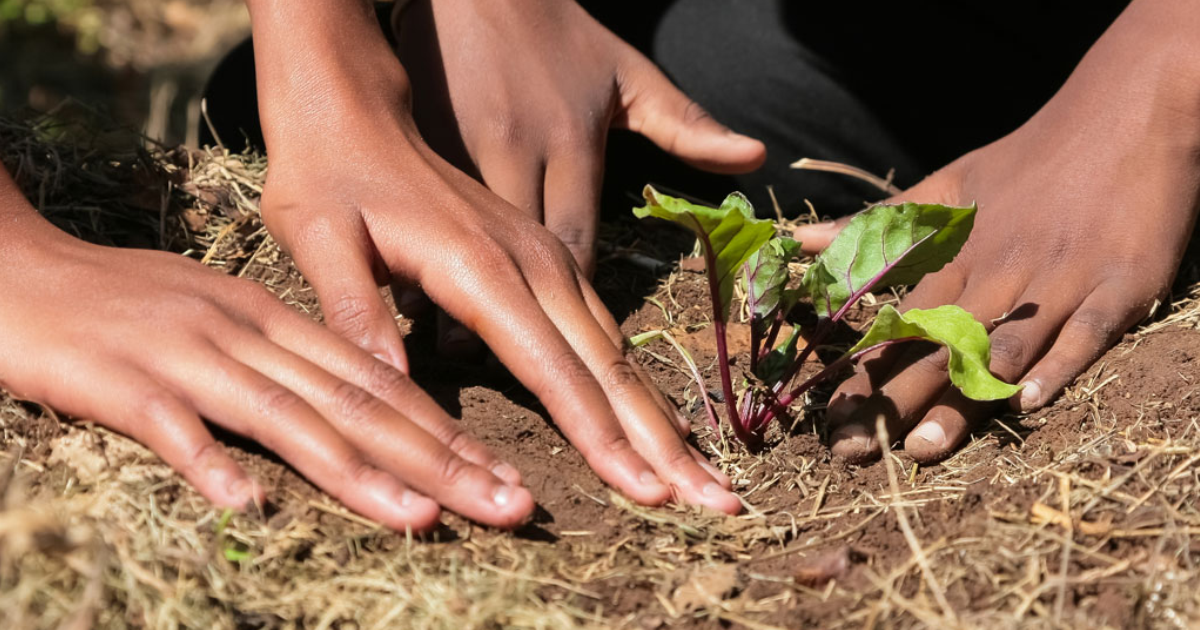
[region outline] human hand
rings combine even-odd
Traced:
[[[903,301],[902,310],[956,303],[972,313],[990,330],[993,372],[1001,379],[1025,385],[1010,405],[1026,413],[1048,404],[1131,326],[1148,315],[1167,292],[1191,234],[1197,212],[1200,135],[1195,76],[1179,76],[1186,67],[1177,48],[1159,55],[1128,54],[1136,42],[1109,35],[1102,39],[1059,94],[1028,123],[1006,138],[969,154],[899,196],[896,200],[980,206],[974,231],[956,261],[921,282]],[[890,437],[905,438],[905,448],[917,461],[928,462],[947,456],[965,440],[974,424],[997,410],[992,404],[970,401],[947,385],[945,353],[910,347],[887,352],[865,364],[835,392],[828,411],[832,452],[858,462],[879,456],[875,418],[884,417]],[[846,221],[798,229],[796,235],[810,253],[823,249]],[[1139,60],[1132,72],[1118,72],[1125,58]]]
[[[573,0],[417,0],[396,13],[393,20],[402,60],[413,81],[416,117],[428,143],[457,166],[479,176],[488,188],[544,225],[568,246],[588,279],[594,270],[597,220],[606,138],[610,128],[628,128],[645,136],[665,150],[698,168],[721,173],[742,173],[756,169],[765,159],[765,149],[761,142],[729,131],[673,86],[654,64],[595,20]]]
[[[264,222],[316,289],[330,327],[402,370],[406,367],[403,344],[377,286],[396,279],[420,287],[441,307],[484,339],[503,363],[544,403],[554,420],[602,479],[642,503],[659,504],[672,498],[729,512],[740,510],[740,500],[728,491],[730,481],[682,439],[689,427],[636,365],[625,360],[623,335],[562,242],[529,215],[520,212],[445,161],[423,142],[408,115],[408,80],[391,53],[368,45],[355,52],[331,45],[329,55],[314,55],[311,48],[282,46],[283,35],[266,27],[255,31],[264,131],[271,164],[262,202]],[[366,41],[358,30],[342,39],[323,24],[310,33],[340,43]],[[276,3],[278,10],[291,11],[295,5]],[[307,10],[294,19],[314,19]]]
[[[19,396],[124,433],[151,448],[215,505],[241,509],[264,500],[264,492],[214,439],[200,418],[260,443],[352,510],[394,529],[425,530],[437,525],[441,504],[478,522],[504,527],[518,526],[533,512],[533,501],[515,469],[497,459],[467,433],[401,372],[379,361],[283,304],[259,285],[223,275],[177,255],[149,251],[112,249],[81,243],[43,223],[0,247],[5,254],[0,270],[0,330],[0,385]],[[0,194],[0,220],[8,214]]]

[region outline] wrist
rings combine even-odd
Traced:
[[[290,134],[303,134],[305,142],[311,142],[315,133],[328,140],[342,138],[348,129],[363,123],[378,125],[381,118],[396,119],[404,128],[416,130],[411,121],[411,99],[408,78],[382,30],[372,3],[359,0],[326,0],[310,3],[287,0],[247,0],[251,14],[261,118],[269,152],[276,153],[274,145],[286,145]]]

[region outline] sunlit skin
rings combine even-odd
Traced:
[[[1200,37],[1200,5],[1162,0],[1135,1],[1086,56],[1060,92],[1027,123],[1013,133],[959,159],[894,200],[980,205],[974,231],[958,258],[941,272],[927,277],[904,299],[901,310],[955,303],[974,314],[991,332],[993,372],[1005,381],[1024,384],[1024,390],[1010,401],[1012,410],[1033,411],[1049,403],[1123,334],[1165,298],[1192,232],[1200,198]],[[906,451],[920,462],[936,461],[950,454],[965,441],[974,425],[999,411],[995,405],[970,401],[948,386],[944,354],[897,347],[866,363],[833,394],[828,413],[833,453],[861,462],[879,457],[880,445],[875,437],[876,418],[883,416],[892,439],[902,439]],[[809,254],[822,250],[846,220],[796,231]]]
[[[149,445],[217,505],[237,507],[265,499],[262,490],[215,442],[200,418],[257,440],[358,513],[398,529],[434,527],[442,507],[487,524],[511,528],[529,518],[534,502],[514,468],[497,460],[408,379],[404,345],[378,289],[392,281],[420,291],[473,332],[541,399],[555,422],[606,482],[643,504],[683,501],[734,513],[741,507],[726,478],[683,440],[688,424],[623,353],[621,333],[589,284],[605,132],[615,126],[631,128],[694,164],[725,172],[753,169],[764,160],[762,144],[726,131],[675,89],[652,65],[568,0],[418,0],[405,18],[434,25],[444,46],[410,36],[398,62],[366,1],[251,0],[262,121],[272,165],[261,209],[268,227],[316,288],[330,327],[317,326],[256,287],[171,254],[102,248],[78,242],[46,224],[6,177],[0,178],[1,326],[0,379],[17,394],[111,427]],[[1029,410],[1045,404],[1166,293],[1192,228],[1200,191],[1200,7],[1171,0],[1136,0],[1043,111],[1015,133],[962,158],[898,198],[981,206],[975,229],[960,258],[910,293],[905,308],[959,303],[993,330],[993,370],[1003,379],[1034,384],[1013,404]],[[912,455],[925,462],[951,453],[993,408],[964,402],[949,391],[938,360],[922,361],[903,349],[872,360],[833,397],[833,452],[861,462],[878,454],[873,421],[880,411]],[[417,102],[421,119],[453,109],[449,139],[423,139],[413,115],[414,94],[441,73],[447,88]],[[836,224],[797,234],[815,252],[837,233]],[[456,137],[465,151],[449,153]]]
[[[484,524],[513,528],[531,516],[534,501],[515,468],[498,460],[408,379],[405,347],[377,287],[392,280],[417,287],[478,335],[543,402],[558,425],[604,480],[637,501],[653,506],[675,500],[733,513],[742,509],[727,477],[684,441],[689,425],[636,366],[625,359],[622,335],[567,246],[538,220],[454,168],[424,143],[411,116],[409,81],[366,2],[342,0],[321,3],[251,0],[263,124],[272,164],[261,207],[268,227],[317,289],[330,328],[310,322],[249,281],[233,279],[172,254],[96,247],[71,238],[42,220],[6,175],[0,178],[0,238],[5,256],[0,278],[7,295],[0,307],[0,326],[12,333],[0,340],[0,383],[17,395],[121,431],[152,448],[216,505],[240,508],[265,500],[264,490],[216,443],[201,418],[262,443],[348,507],[391,528],[425,530],[435,526],[443,506]],[[763,160],[761,144],[732,134],[703,115],[644,59],[588,18],[585,26],[637,79],[622,92],[614,92],[610,123],[626,124],[694,159],[749,170]],[[599,168],[600,147],[591,147],[571,168]],[[563,173],[564,194],[593,190]],[[730,143],[745,156],[730,164]]]

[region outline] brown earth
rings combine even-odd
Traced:
[[[751,455],[710,431],[695,387],[673,347],[654,340],[633,355],[694,422],[694,443],[731,475],[748,508],[741,517],[728,517],[680,507],[642,508],[614,494],[592,474],[530,395],[502,371],[480,360],[468,366],[436,358],[427,321],[416,321],[409,338],[415,378],[476,435],[521,470],[540,507],[534,522],[510,534],[446,515],[443,528],[421,541],[383,530],[345,512],[286,466],[254,446],[229,437],[232,452],[267,486],[270,502],[260,514],[233,516],[228,523],[150,453],[118,435],[0,396],[5,489],[0,519],[0,619],[5,627],[520,628],[1075,627],[1184,627],[1200,618],[1197,570],[1200,484],[1195,363],[1200,357],[1200,308],[1184,282],[1180,301],[1115,347],[1050,408],[1028,416],[1003,415],[981,428],[961,452],[939,465],[916,467],[904,454],[861,468],[831,457],[823,439],[826,390],[813,393],[790,426],[774,428],[765,451]],[[690,240],[669,227],[619,220],[605,227],[605,252],[596,284],[629,335],[666,328],[675,332],[716,388],[705,281],[697,272],[647,270],[645,256],[674,261]],[[201,156],[178,203],[194,230],[185,235],[196,258],[265,283],[303,309],[316,312],[310,290],[258,229],[257,218],[229,192],[233,179],[214,178],[213,163],[253,179],[262,173],[236,157]],[[898,474],[894,493],[887,466]],[[873,309],[895,297],[882,294]]]

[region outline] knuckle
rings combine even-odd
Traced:
[[[503,147],[514,147],[520,145],[525,138],[525,126],[516,115],[502,113],[491,117],[487,126],[488,136],[497,144]]]
[[[594,131],[585,125],[575,121],[570,121],[554,126],[549,133],[549,145],[556,151],[560,153],[577,154],[584,152],[596,144],[596,135]]]
[[[563,245],[572,250],[590,248],[594,240],[592,231],[578,225],[559,225],[554,228],[554,234]]]
[[[637,389],[641,387],[642,383],[634,369],[628,361],[623,359],[615,361],[604,370],[603,377],[603,382],[606,387],[617,392],[623,392]]]
[[[947,348],[943,346],[939,346],[936,350],[930,352],[913,362],[911,367],[920,372],[933,376],[944,376],[948,371],[948,364],[949,353]]]
[[[369,367],[363,377],[366,390],[380,398],[403,395],[409,391],[413,385],[411,379],[404,373],[381,361],[371,361]]]
[[[666,455],[666,465],[668,470],[672,470],[681,471],[691,467],[698,466],[697,462],[685,447],[680,442],[676,447],[669,449]]]
[[[1030,345],[1023,336],[1009,333],[995,333],[990,337],[992,366],[1023,366],[1030,359],[1032,352]]]
[[[583,361],[575,352],[568,350],[559,355],[553,362],[553,374],[569,385],[590,384],[595,382],[595,378],[591,371]]]
[[[437,474],[442,483],[448,486],[455,486],[462,482],[468,474],[471,469],[471,465],[451,450],[447,450],[439,456],[439,461],[437,465]]]
[[[484,235],[472,239],[467,243],[453,249],[451,253],[452,262],[460,269],[489,269],[495,272],[501,272],[514,267],[514,263],[508,251],[499,243],[489,236]]]
[[[299,408],[304,404],[303,400],[296,394],[282,385],[272,384],[258,392],[256,399],[257,412],[263,416],[276,418],[288,415]]]
[[[622,433],[615,432],[602,440],[599,444],[599,453],[604,456],[608,457],[623,456],[632,451],[633,447],[628,437]]]
[[[365,390],[351,383],[344,382],[337,385],[332,393],[334,406],[339,416],[356,424],[363,424],[379,409],[380,401]]]
[[[470,434],[460,427],[454,424],[448,423],[439,434],[435,436],[446,445],[449,450],[454,453],[464,453],[474,442]]]
[[[1106,344],[1118,335],[1123,332],[1120,319],[1110,312],[1097,308],[1083,308],[1075,313],[1071,318],[1070,325],[1076,330],[1094,339],[1099,343]]]
[[[138,405],[138,415],[155,426],[160,427],[170,422],[175,416],[175,412],[178,407],[177,399],[165,390],[154,389],[142,395]]]
[[[681,118],[686,125],[692,125],[711,118],[711,116],[702,106],[690,99],[685,107]]]
[[[354,295],[343,295],[333,300],[326,310],[327,316],[331,324],[344,335],[359,340],[363,339],[368,336],[372,321],[376,314],[376,310],[373,304],[363,297]]]
[[[381,475],[385,474],[379,469],[361,457],[355,455],[348,458],[345,463],[344,476],[355,487],[363,487],[373,485],[379,481]]]

